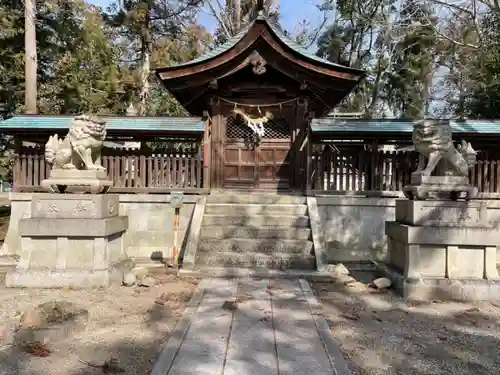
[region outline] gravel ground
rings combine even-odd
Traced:
[[[313,287],[318,298],[323,303],[323,313],[340,345],[354,375],[431,375],[442,374],[465,375],[500,374],[500,304],[492,303],[445,303],[435,301],[423,304],[408,303],[389,291],[378,291],[358,282],[345,285],[341,282],[334,283],[314,283]]]
[[[26,375],[91,375],[104,373],[102,368],[90,366],[86,363],[97,365],[102,364],[112,357],[116,358],[125,375],[145,375],[150,373],[154,361],[179,319],[199,280],[192,278],[176,278],[172,276],[160,276],[160,284],[149,288],[114,286],[106,290],[102,289],[80,291],[72,290],[47,290],[7,289],[0,286],[0,340],[11,334],[11,330],[19,321],[20,312],[34,308],[38,304],[53,300],[63,300],[75,303],[89,311],[89,321],[85,331],[49,343],[48,347],[53,352],[47,357],[38,357],[25,353],[21,346],[4,345],[0,351],[0,374],[5,375],[17,374]],[[167,297],[164,305],[159,304],[157,298],[165,293]]]

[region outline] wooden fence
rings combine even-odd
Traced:
[[[113,192],[146,193],[160,193],[175,190],[197,193],[202,192],[204,184],[202,152],[195,155],[183,154],[155,154],[151,152],[138,150],[123,150],[104,148],[102,162],[108,173],[108,178],[114,182]],[[14,158],[14,191],[41,191],[40,182],[49,177],[50,173],[50,167],[46,162],[44,156],[44,150],[39,148],[23,147],[19,155]]]
[[[380,151],[374,152],[362,151],[355,154],[339,153],[327,148],[323,153],[313,155],[313,166],[311,178],[312,182],[312,189],[317,191],[342,192],[373,191],[401,191],[404,186],[410,183],[411,173],[417,169],[417,154],[413,152]],[[500,193],[500,160],[481,160],[479,153],[477,164],[470,169],[469,175],[471,184],[477,187],[480,193]]]

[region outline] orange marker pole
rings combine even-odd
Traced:
[[[179,254],[178,245],[179,223],[180,213],[180,209],[179,207],[175,207],[174,219],[173,234],[173,263],[174,267],[178,267],[178,258]]]

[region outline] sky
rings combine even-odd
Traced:
[[[306,20],[312,25],[318,25],[321,19],[321,13],[317,10],[316,5],[321,4],[323,0],[281,0],[280,4],[281,26],[288,31],[293,32],[297,25],[304,20]],[[216,26],[216,21],[208,12],[205,6],[200,15],[199,22],[210,31],[213,32]],[[105,7],[109,6],[115,0],[86,0],[90,3],[98,6]]]

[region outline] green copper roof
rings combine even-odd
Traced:
[[[343,133],[347,132],[358,133],[412,133],[414,121],[396,120],[386,119],[388,120],[369,120],[347,119],[338,119],[325,117],[311,120],[311,128],[314,133]],[[454,132],[461,133],[496,134],[500,134],[500,120],[449,120],[451,126]]]
[[[319,57],[309,52],[298,43],[288,37],[278,24],[264,17],[260,16],[243,28],[236,34],[223,44],[213,49],[207,53],[193,60],[173,66],[174,67],[180,67],[192,65],[204,62],[216,57],[228,51],[237,45],[249,31],[256,22],[265,22],[280,41],[296,52],[314,61],[328,65],[335,68],[339,68],[357,70],[345,66],[334,63]]]
[[[106,126],[109,131],[127,131],[150,132],[161,132],[165,131],[178,132],[197,133],[204,132],[205,126],[205,120],[195,117],[113,117],[101,116],[102,119],[106,120]],[[0,131],[5,131],[18,129],[43,130],[69,129],[73,116],[41,116],[16,116],[0,122]]]

